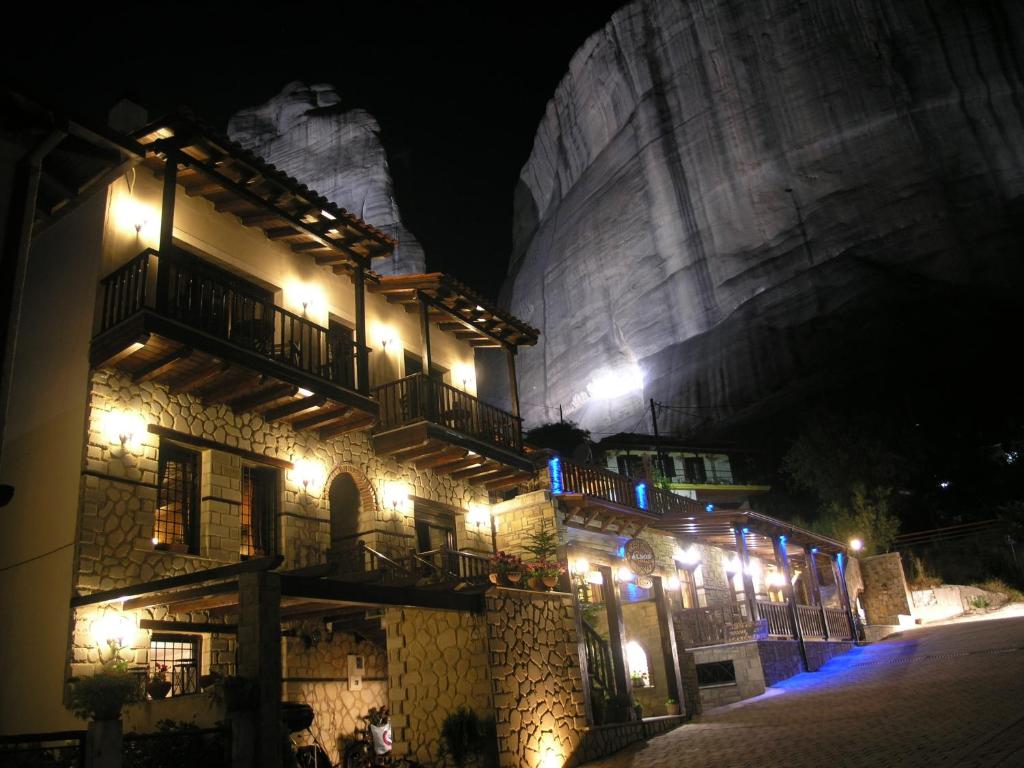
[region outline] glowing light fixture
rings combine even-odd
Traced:
[[[119,443],[122,449],[125,450],[137,444],[140,437],[146,431],[147,427],[145,420],[138,413],[131,411],[114,410],[107,413],[103,421],[103,429],[106,439],[113,444]]]
[[[335,216],[329,212],[325,210],[321,210],[320,213],[323,218],[333,221],[337,219]]]
[[[381,497],[384,506],[389,509],[397,513],[408,514],[411,508],[409,486],[400,481],[388,481],[383,484]]]
[[[102,650],[104,646],[109,647],[116,657],[120,649],[126,646],[134,631],[134,624],[130,618],[119,612],[109,610],[91,624],[91,632],[96,645]]]
[[[643,389],[644,381],[643,371],[636,364],[630,364],[611,371],[606,370],[601,372],[587,384],[586,388],[591,397],[595,399],[611,399]]]
[[[298,395],[305,397],[311,397],[314,393],[310,390],[303,388],[298,388]]]
[[[863,541],[858,538],[852,538],[849,543],[852,550],[856,552],[863,550]]]
[[[491,520],[490,512],[488,507],[484,505],[475,503],[470,505],[466,519],[467,523],[474,526],[478,529],[485,527],[489,528]]]
[[[475,388],[476,381],[475,376],[475,367],[471,364],[461,363],[454,366],[452,372],[453,380],[462,382],[462,387],[464,391],[468,391],[471,385]]]
[[[715,509],[715,505],[712,503],[708,503],[705,508],[706,512],[713,512]]]
[[[778,589],[785,586],[785,578],[783,574],[779,572],[772,572],[766,576],[765,583],[770,588]]]
[[[550,481],[552,494],[556,495],[564,493],[564,487],[560,459],[558,456],[553,456],[548,463]]]
[[[324,480],[324,469],[322,464],[318,460],[306,458],[294,462],[293,478],[302,485],[304,490],[307,494],[312,493],[317,494],[322,487]]]
[[[395,331],[390,325],[380,323],[375,325],[373,335],[382,350],[386,353],[389,345],[394,345],[397,335]]]
[[[685,566],[692,566],[698,564],[701,560],[700,552],[694,544],[685,550],[676,547],[673,557],[676,562]]]
[[[646,483],[642,482],[636,485],[635,490],[637,505],[641,510],[648,510],[648,499]]]
[[[594,570],[587,573],[587,583],[594,585],[603,585],[604,581],[603,576],[601,572]]]
[[[570,567],[573,573],[577,575],[584,575],[588,573],[590,568],[590,565],[588,561],[585,557],[578,557],[570,563]]]
[[[677,575],[670,575],[666,580],[665,585],[667,589],[674,591],[680,589],[680,581]]]
[[[633,580],[634,576],[633,572],[626,566],[620,566],[617,571],[617,581],[624,583],[629,582]]]
[[[734,556],[725,562],[724,566],[727,573],[734,574],[741,572],[741,566],[738,557]]]

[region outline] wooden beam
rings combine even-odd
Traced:
[[[125,597],[130,598],[178,587],[199,584],[203,582],[229,578],[245,573],[257,572],[276,569],[283,561],[283,556],[279,556],[256,558],[218,567],[109,590],[105,590],[86,595],[73,595],[69,605],[74,608],[109,602]]]
[[[503,479],[507,479],[512,476],[519,474],[519,470],[509,467],[501,467],[496,470],[488,473],[482,476],[473,477],[468,481],[472,485],[486,484],[494,481],[499,481]]]
[[[416,461],[415,464],[416,469],[421,471],[434,468],[443,465],[459,461],[465,458],[469,452],[465,449],[459,448],[452,448],[443,451],[438,455]]]
[[[299,415],[314,408],[322,406],[326,401],[326,397],[322,395],[312,395],[269,409],[261,414],[263,419],[267,421],[274,421]]]
[[[328,440],[351,431],[367,428],[373,425],[375,421],[375,417],[354,413],[342,422],[324,427],[319,430],[319,438],[322,440]]]
[[[347,415],[352,409],[346,406],[339,406],[331,409],[322,408],[317,412],[308,416],[298,419],[292,422],[292,427],[297,431],[301,431],[312,428],[322,426],[341,418]]]
[[[481,612],[483,605],[483,595],[461,592],[404,587],[397,587],[368,583],[350,583],[329,579],[321,579],[281,574],[281,596],[301,597],[317,600],[327,600],[355,605],[372,606],[385,605],[476,612]]]
[[[273,241],[280,240],[303,235],[304,233],[297,231],[294,227],[288,226],[278,227],[265,230],[265,234],[268,239]]]
[[[232,410],[241,411],[249,410],[281,398],[295,395],[298,390],[298,386],[287,384],[275,384],[265,388],[228,401],[228,405]]]
[[[140,629],[162,632],[175,632],[221,634],[228,634],[233,635],[237,634],[237,626],[232,624],[221,624],[206,622],[186,622],[140,619]]]
[[[170,370],[179,362],[190,357],[194,351],[191,347],[183,346],[167,355],[152,362],[143,367],[134,373],[131,380],[136,384],[146,382],[159,377]]]
[[[222,375],[229,372],[232,367],[230,363],[214,359],[212,367],[198,371],[186,377],[168,388],[168,395],[174,395],[190,392],[206,385]]]
[[[157,592],[126,600],[122,603],[122,610],[127,611],[142,609],[160,605],[169,606],[178,603],[189,602],[201,598],[237,592],[238,586],[237,580],[232,580],[219,583],[191,589],[166,592]]]
[[[494,463],[486,459],[484,463],[478,466],[456,471],[449,473],[453,480],[457,480],[468,479],[480,475],[492,472],[497,468]]]
[[[439,474],[449,474],[455,471],[484,464],[487,462],[487,458],[480,456],[475,456],[435,467],[435,472]]]
[[[119,340],[109,345],[93,346],[90,351],[90,365],[94,368],[102,368],[115,367],[120,363],[145,347],[150,338],[150,334],[144,333],[127,340]]]
[[[495,491],[504,490],[521,484],[525,482],[529,479],[529,475],[518,473],[517,474],[503,480],[489,481],[484,484],[487,491]]]
[[[398,451],[392,454],[392,458],[401,463],[411,461],[424,456],[436,454],[444,449],[444,445],[438,441],[431,439],[424,443],[406,448]]]

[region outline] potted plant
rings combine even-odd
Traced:
[[[558,562],[542,559],[534,563],[529,564],[530,582],[531,588],[538,590],[545,588],[550,590],[556,586],[560,575],[565,571],[564,567]]]
[[[498,553],[491,557],[492,575],[496,575],[497,579],[492,579],[492,583],[497,583],[497,580],[503,580],[511,584],[518,584],[522,577],[523,565],[521,558],[517,556],[500,550]]]
[[[631,675],[631,680],[633,688],[643,688],[650,687],[650,681],[647,673],[636,673]]]
[[[119,720],[123,705],[139,699],[139,682],[137,677],[116,666],[112,666],[103,669],[92,676],[70,679],[71,688],[67,707],[79,718],[101,722]]]
[[[681,712],[679,703],[674,698],[668,698],[665,703],[666,707],[666,714],[669,716],[678,716]]]
[[[632,700],[630,696],[625,694],[615,694],[608,699],[606,708],[607,722],[613,723],[626,722],[629,718],[630,711],[632,707]]]
[[[166,698],[171,689],[172,685],[167,679],[168,666],[164,664],[159,664],[155,669],[154,673],[147,683],[146,690],[150,697],[154,700]]]

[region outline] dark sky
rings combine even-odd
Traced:
[[[2,49],[3,79],[32,96],[84,120],[103,121],[109,106],[125,95],[147,106],[153,116],[183,104],[222,129],[235,110],[265,101],[291,80],[334,83],[347,106],[369,109],[381,125],[404,220],[426,248],[428,269],[447,271],[494,297],[505,273],[511,242],[512,193],[519,171],[531,148],[537,124],[571,57],[587,36],[601,27],[623,0],[601,0],[588,2],[483,4],[469,3],[384,2],[287,5],[276,15],[257,5],[208,6],[170,11],[173,6],[134,6],[129,10],[77,17],[44,5]]]

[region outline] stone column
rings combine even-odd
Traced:
[[[243,573],[239,577],[239,594],[240,600],[237,643],[238,675],[258,681],[257,733],[254,765],[258,768],[282,768],[282,746],[284,735],[281,727],[282,669],[281,654],[280,609],[281,587],[279,574],[272,572]]]
[[[793,586],[788,554],[786,550],[786,536],[780,536],[772,539],[775,556],[778,564],[782,571],[785,582],[783,589],[788,605],[788,609],[793,635],[797,642],[804,671],[809,671],[808,663],[798,616],[796,598]]]
[[[87,728],[86,743],[85,768],[121,768],[123,751],[123,724],[121,719],[90,721]]]

